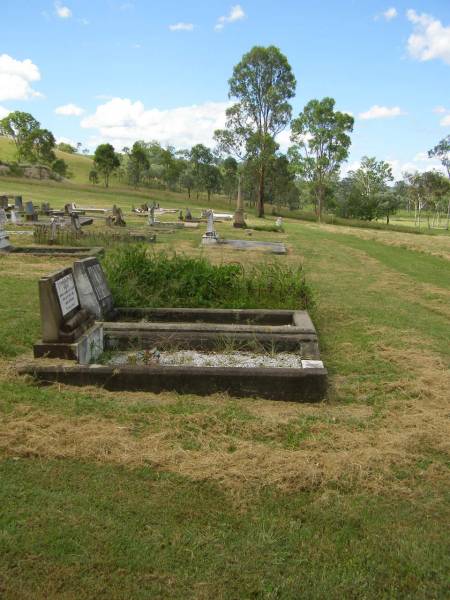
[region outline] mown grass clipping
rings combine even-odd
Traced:
[[[312,304],[312,296],[310,288],[305,280],[302,264],[291,266],[272,261],[246,267],[239,263],[213,265],[204,257],[194,258],[181,254],[150,250],[145,245],[135,245],[118,248],[108,253],[103,263],[116,305],[134,307],[194,307],[233,308],[288,309],[310,308]]]

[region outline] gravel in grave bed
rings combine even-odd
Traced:
[[[321,361],[302,361],[300,355],[289,353],[278,353],[273,355],[239,351],[231,353],[198,352],[193,350],[165,351],[151,350],[153,351],[119,352],[113,354],[105,363],[112,366],[129,365],[149,365],[172,366],[217,367],[262,368],[287,368],[298,369],[310,367],[323,367],[322,363],[318,364],[309,364]]]

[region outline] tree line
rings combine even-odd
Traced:
[[[354,121],[350,114],[336,110],[334,99],[329,97],[309,101],[297,116],[293,117],[290,102],[295,95],[296,80],[287,58],[274,46],[264,47],[254,46],[235,67],[229,82],[229,96],[234,102],[227,110],[225,128],[214,132],[214,149],[199,143],[189,149],[176,149],[171,146],[163,147],[156,141],[139,140],[117,152],[111,144],[101,144],[95,149],[93,167],[89,174],[90,183],[97,184],[102,179],[105,186],[109,185],[111,176],[136,188],[143,186],[186,190],[188,195],[206,193],[209,200],[214,193],[226,194],[231,201],[236,196],[237,174],[241,175],[243,196],[249,207],[256,207],[257,215],[263,218],[266,204],[293,209],[312,204],[319,221],[324,210],[344,217],[371,220],[384,217],[387,221],[401,207],[413,211],[418,225],[425,218],[429,224],[438,223],[444,215],[448,226],[450,215],[450,135],[429,151],[429,156],[439,159],[447,171],[448,178],[436,171],[405,174],[403,180],[394,185],[391,167],[384,161],[366,155],[358,168],[341,178],[341,167],[348,158]],[[14,140],[20,157],[36,161],[40,160],[64,170],[55,163],[53,135],[28,114],[15,112],[0,121],[0,132]],[[281,152],[276,137],[288,126],[291,131],[291,145],[286,153]],[[63,143],[59,148],[67,152],[81,151],[81,143],[76,148]]]

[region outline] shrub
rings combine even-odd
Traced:
[[[174,253],[170,255],[163,251],[148,250],[147,246],[139,245],[119,247],[111,251],[104,260],[104,266],[117,305],[136,307],[193,307],[291,309],[305,308],[312,305],[310,289],[305,281],[302,266],[287,266],[275,261],[269,261],[263,264],[247,267],[238,263],[214,265],[204,258],[194,258]]]

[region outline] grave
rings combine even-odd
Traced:
[[[105,336],[110,347],[127,348],[133,338],[138,338],[145,349],[169,340],[181,348],[210,349],[217,345],[217,339],[233,341],[243,346],[250,346],[255,343],[264,348],[291,351],[301,351],[304,358],[320,358],[317,333],[307,311],[297,310],[200,309],[192,308],[140,308],[116,307],[105,275],[98,259],[92,257],[74,261],[73,271],[82,307],[94,314],[97,319],[104,322]]]
[[[123,216],[122,209],[114,205],[112,211],[112,224],[116,226],[126,227],[126,222],[124,221]]]
[[[316,331],[306,311],[199,309],[185,308],[147,309],[116,308],[103,270],[95,257],[75,262],[73,271],[66,269],[39,282],[43,341],[35,345],[35,357],[52,356],[79,361],[80,365],[37,362],[20,367],[19,373],[32,375],[44,382],[57,382],[76,385],[98,385],[111,390],[135,390],[157,392],[170,389],[180,393],[208,395],[225,391],[237,397],[254,396],[279,400],[300,401],[317,401],[322,399],[327,390],[327,372],[320,360]],[[251,342],[259,347],[268,347],[271,351],[267,353],[236,349],[232,356],[218,352],[218,343],[228,336],[235,343]],[[89,364],[103,348],[108,351],[105,364]],[[96,325],[102,329],[91,335],[94,314],[98,319],[113,318]],[[186,365],[186,356],[193,360]],[[95,351],[88,352],[93,344]],[[127,360],[132,355],[134,363]],[[90,343],[84,339],[89,335]]]
[[[202,236],[202,245],[225,245],[238,250],[249,250],[254,249],[265,250],[271,253],[284,255],[288,252],[285,244],[278,242],[271,242],[254,240],[250,241],[244,240],[226,239],[220,238],[214,227],[214,213],[210,210],[208,213],[207,229],[206,233]]]
[[[103,328],[101,324],[95,323],[93,315],[81,307],[71,267],[67,268],[54,274],[39,280],[39,296],[42,333],[42,340],[34,345],[34,357],[60,358],[75,360],[81,364],[88,364],[100,356],[103,351]]]

